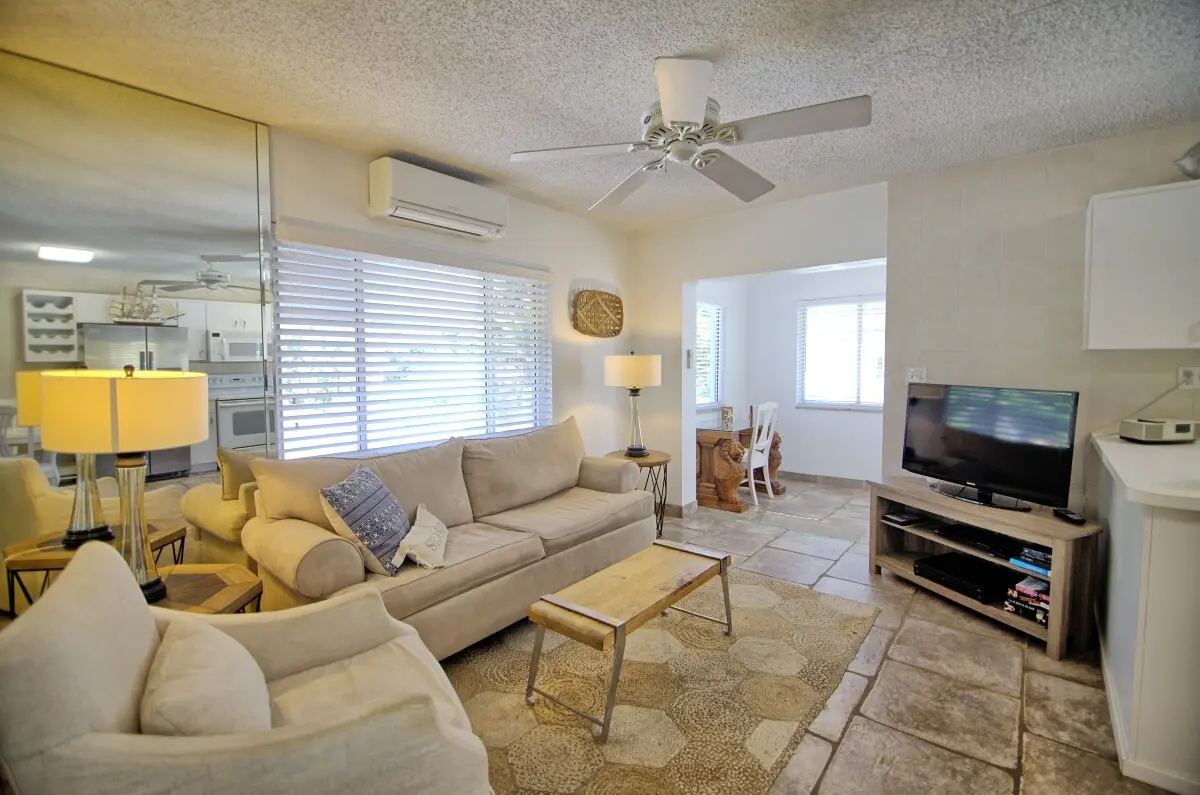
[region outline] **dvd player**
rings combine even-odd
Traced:
[[[1024,575],[962,553],[952,552],[914,560],[914,573],[952,590],[984,603],[1003,601],[1008,589],[1023,579]]]

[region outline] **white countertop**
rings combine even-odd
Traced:
[[[1140,444],[1126,441],[1115,435],[1092,437],[1102,461],[1112,474],[1126,486],[1128,500],[1153,506],[1200,511],[1200,442],[1181,444]]]

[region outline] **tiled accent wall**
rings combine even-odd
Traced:
[[[900,472],[907,367],[926,367],[928,381],[1077,390],[1081,394],[1072,505],[1081,505],[1085,478],[1091,504],[1095,498],[1095,460],[1086,439],[1172,386],[1178,365],[1200,364],[1200,351],[1083,351],[1084,264],[1087,203],[1095,194],[1184,180],[1173,161],[1200,139],[1199,122],[895,179],[889,183],[888,214],[886,393],[884,425],[884,472],[891,475]],[[1200,415],[1200,392],[1180,392],[1153,407],[1154,416],[1190,417]]]

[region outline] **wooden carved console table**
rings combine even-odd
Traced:
[[[738,496],[738,485],[745,476],[742,458],[746,445],[750,444],[751,428],[745,428],[734,431],[723,431],[709,427],[697,427],[697,501],[699,505],[739,513],[744,512],[748,507]],[[768,472],[772,486],[772,492],[776,495],[785,493],[786,489],[778,480],[778,474],[782,460],[780,435],[776,432],[773,437],[769,458]],[[759,485],[758,491],[765,494],[765,487]]]

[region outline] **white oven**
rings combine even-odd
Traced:
[[[215,399],[216,409],[217,443],[220,447],[232,449],[256,448],[264,450],[275,445],[275,400],[273,396],[265,397],[260,397],[220,398]]]
[[[258,362],[272,359],[272,347],[268,342],[265,346],[260,333],[244,331],[213,331],[208,333],[208,358],[210,362]]]

